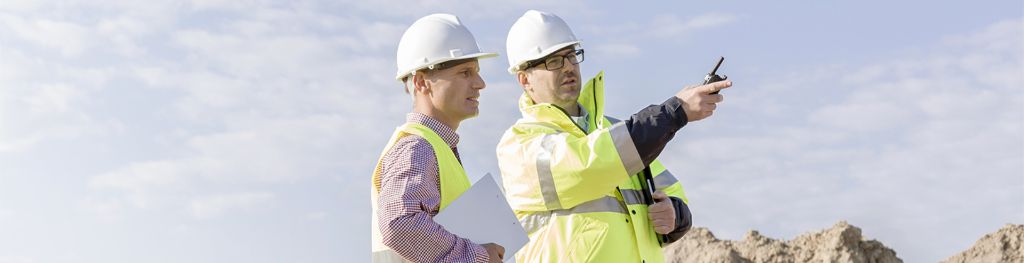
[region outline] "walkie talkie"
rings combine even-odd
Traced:
[[[721,65],[724,60],[724,57],[720,57],[720,58],[717,63],[711,71],[704,77],[704,81],[703,83],[704,85],[725,80],[729,77],[724,75],[722,76],[716,75],[716,73],[718,69]],[[710,94],[719,94],[719,90],[711,93]]]
[[[655,202],[653,195],[657,189],[653,177],[652,172],[649,166],[642,171],[643,175],[641,182],[641,191],[643,195],[643,200],[647,206],[652,206]],[[659,242],[659,244],[665,244],[669,243],[668,236],[661,234],[657,234],[657,239]]]

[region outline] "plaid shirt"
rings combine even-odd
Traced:
[[[439,210],[440,198],[439,168],[433,149],[427,140],[417,135],[407,135],[398,140],[383,158],[380,177],[381,185],[378,202],[378,224],[385,244],[405,258],[415,262],[488,262],[488,254],[485,248],[464,238],[457,237],[432,220]],[[451,147],[457,158],[460,158],[456,148],[459,138],[455,131],[431,117],[418,113],[408,113],[407,122],[425,125],[436,133]]]

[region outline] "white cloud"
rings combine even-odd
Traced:
[[[12,210],[1,208],[0,209],[0,221],[6,221],[5,219],[12,217],[15,215],[15,212]]]
[[[176,184],[183,183],[184,179],[181,175],[195,174],[196,172],[188,166],[183,167],[175,165],[175,163],[166,161],[146,161],[148,162],[135,163],[117,170],[94,177],[90,181],[90,187],[99,188],[107,188],[120,189],[132,192],[144,192],[149,188],[166,188]]]
[[[914,114],[906,111],[901,107],[890,103],[874,101],[873,100],[852,104],[829,106],[821,109],[809,116],[811,122],[837,129],[851,131],[865,132],[890,130],[896,128],[900,128],[901,124],[905,124],[913,118]]]
[[[80,91],[65,84],[54,84],[50,85],[44,85],[38,88],[36,92],[23,99],[27,105],[29,110],[32,114],[61,113],[69,111],[74,100],[78,100],[82,99],[82,95]]]
[[[258,10],[267,8],[273,1],[261,0],[244,0],[240,1],[236,0],[190,0],[192,1],[187,1],[189,5],[193,10],[200,11],[221,10],[238,11],[250,8],[256,9]]]
[[[9,27],[15,33],[23,39],[36,45],[57,50],[63,55],[72,57],[77,56],[95,43],[94,39],[90,36],[88,28],[78,24],[63,21],[44,19],[33,20],[27,21],[15,16],[3,16],[1,21]]]
[[[412,1],[350,1],[341,1],[339,4],[352,9],[353,11],[381,16],[400,17],[416,17],[439,12],[456,14],[462,18],[477,19],[509,14],[508,10],[522,10],[515,12],[515,18],[530,9],[559,13],[559,11],[579,13],[585,15],[594,12],[584,8],[587,4],[582,1],[559,1],[555,2],[534,0],[503,2],[470,2],[454,0]]]
[[[102,222],[109,223],[124,223],[126,214],[125,212],[132,208],[138,207],[139,203],[128,205],[122,199],[108,198],[90,197],[78,201],[76,204],[76,209]]]
[[[6,44],[0,47],[0,82],[4,88],[0,92],[0,117],[5,123],[0,129],[0,152],[21,152],[41,144],[72,140],[88,136],[104,136],[121,132],[124,126],[119,120],[90,114],[85,110],[101,107],[102,101],[96,99],[96,94],[106,89],[111,81],[124,75],[115,68],[103,63],[81,66],[70,62],[88,55],[103,43],[95,36],[96,30],[90,26],[63,19],[54,19],[51,14],[37,16],[4,13],[0,15],[0,29],[14,33],[0,35],[0,40]]]
[[[212,129],[178,129],[157,134],[176,154],[126,163],[89,180],[97,200],[93,205],[96,211],[107,211],[103,207],[127,204],[126,209],[174,209],[186,206],[194,207],[187,198],[197,186],[204,192],[219,192],[219,188],[242,184],[257,186],[294,182],[318,178],[344,176],[357,164],[372,163],[376,154],[345,156],[347,150],[378,152],[376,140],[355,140],[351,138],[385,137],[394,126],[378,122],[383,115],[399,117],[409,106],[404,96],[391,96],[400,91],[391,78],[392,64],[378,57],[393,53],[391,48],[405,26],[347,16],[337,16],[309,10],[295,10],[270,6],[234,13],[239,6],[201,6],[226,11],[234,18],[200,28],[178,30],[166,36],[171,48],[184,57],[152,65],[132,68],[126,75],[144,84],[145,88],[174,94],[157,107],[169,110],[175,126],[208,126]],[[382,133],[379,125],[389,126]],[[136,31],[128,25],[124,31]]]
[[[724,13],[708,13],[691,17],[680,17],[674,14],[667,14],[655,15],[645,21],[623,21],[614,24],[594,23],[576,23],[569,21],[570,25],[581,39],[585,47],[590,47],[595,51],[599,51],[594,56],[607,57],[630,57],[640,55],[644,46],[649,46],[643,42],[659,41],[688,41],[695,32],[709,30],[731,24],[738,20],[738,15]],[[614,41],[596,42],[589,41],[588,36],[594,36]],[[579,22],[589,22],[584,20]]]
[[[133,57],[141,55],[147,51],[138,42],[139,38],[151,32],[152,28],[144,21],[139,18],[126,16],[121,16],[110,19],[105,19],[97,23],[95,31],[104,38],[111,42],[113,50],[120,55],[126,57]]]
[[[595,55],[605,57],[627,57],[639,55],[641,51],[637,46],[630,44],[619,43],[617,44],[613,43],[611,44],[599,44],[595,47],[592,55]]]
[[[322,221],[328,218],[329,213],[328,213],[324,211],[317,211],[315,212],[306,213],[305,218],[312,221]]]
[[[684,35],[688,35],[695,31],[718,27],[731,23],[737,20],[737,16],[732,14],[722,13],[708,13],[684,19],[672,14],[655,16],[650,23],[646,32],[647,35],[665,38],[675,38]]]
[[[97,193],[79,203],[79,207],[88,213],[102,220],[109,221],[122,220],[128,212],[139,209],[152,210],[157,211],[180,207],[191,183],[196,181],[195,177],[198,172],[192,166],[183,166],[171,161],[162,160],[133,163],[125,167],[90,178],[88,186]]]
[[[0,263],[28,263],[41,262],[31,257],[19,256],[10,256],[0,255]]]
[[[276,120],[264,119],[257,116],[252,123],[240,122],[234,130],[206,135],[188,136],[184,143],[187,153],[186,157],[136,162],[92,178],[89,185],[101,196],[106,196],[101,205],[123,203],[130,204],[130,208],[162,210],[179,208],[183,205],[184,197],[194,192],[196,187],[216,192],[218,188],[241,184],[257,185],[269,185],[330,176],[337,173],[355,162],[369,162],[369,155],[362,158],[340,158],[339,151],[344,151],[347,143],[342,131],[346,127],[357,125],[337,116],[315,116],[293,120]],[[100,194],[114,189],[113,195]]]
[[[81,112],[82,108],[94,106],[95,102],[92,97],[93,87],[85,86],[89,83],[103,83],[106,73],[96,71],[80,70],[52,69],[52,76],[57,76],[56,80],[49,80],[41,82],[34,82],[26,80],[37,76],[38,72],[32,70],[45,67],[39,64],[25,63],[26,68],[17,70],[5,80],[11,86],[6,86],[0,98],[0,120],[10,123],[0,128],[0,153],[22,151],[44,141],[73,139],[85,136],[115,133],[123,126],[117,120],[100,119]],[[0,62],[0,69],[18,67],[19,63],[29,59],[13,51],[6,62]],[[79,83],[74,85],[70,82]]]
[[[262,206],[267,208],[267,203],[272,202],[275,198],[275,194],[264,192],[249,192],[245,193],[226,194],[196,198],[191,201],[190,211],[192,216],[198,219],[209,219],[218,217],[231,210],[247,210]]]
[[[19,12],[24,12],[33,10],[37,9],[42,5],[41,1],[29,0],[12,0],[6,1],[4,5],[0,5],[0,11]]]

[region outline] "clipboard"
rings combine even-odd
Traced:
[[[441,225],[448,231],[460,237],[468,239],[477,244],[495,243],[505,248],[504,262],[514,262],[514,254],[527,244],[529,238],[518,219],[515,215],[492,175],[488,173],[479,180],[432,219]]]

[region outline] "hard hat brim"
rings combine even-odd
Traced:
[[[496,53],[480,52],[461,56],[457,57],[451,57],[439,59],[429,64],[425,64],[412,69],[407,71],[399,72],[396,75],[396,80],[402,81],[402,79],[415,72],[421,70],[430,66],[442,63],[449,61],[465,59],[475,58],[479,59],[497,57],[499,55]]]
[[[577,45],[581,43],[581,41],[577,40],[558,44],[552,46],[544,50],[536,55],[527,57],[516,63],[518,64],[513,65],[508,68],[508,72],[511,74],[515,74],[519,70],[518,68],[524,63],[545,57],[557,51],[569,46],[573,45]]]

